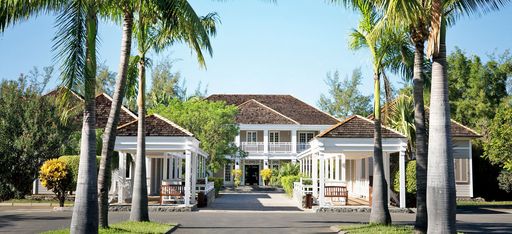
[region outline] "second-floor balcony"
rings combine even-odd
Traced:
[[[291,142],[269,142],[267,148],[268,146],[268,150],[265,150],[265,142],[241,142],[240,146],[241,146],[242,150],[249,153],[266,153],[266,152],[275,154],[284,153],[292,153],[293,151],[294,144]],[[294,146],[296,147],[296,152],[299,153],[309,148],[309,144],[307,143],[298,143]]]

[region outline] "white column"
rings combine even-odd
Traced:
[[[174,175],[173,179],[177,179],[179,178],[178,169],[179,169],[178,162],[179,159],[175,157],[173,159]]]
[[[191,204],[192,180],[192,167],[193,165],[192,160],[192,156],[191,152],[187,150],[185,156],[185,196],[184,201],[185,199],[185,205],[189,205]]]
[[[119,167],[118,171],[120,178],[121,176],[121,181],[118,181],[118,203],[124,203],[126,199],[125,193],[126,195],[125,189],[123,185],[125,183],[126,179],[126,154],[121,152],[119,152],[119,163],[118,167]]]
[[[291,133],[291,147],[292,153],[297,153],[297,130],[292,130]]]
[[[269,151],[269,132],[268,130],[264,130],[264,134],[263,138],[264,144],[264,153],[268,153]]]
[[[473,197],[473,178],[472,161],[472,143],[470,139],[469,142],[469,175],[469,185],[470,197]]]
[[[176,178],[181,179],[183,178],[183,159],[181,158],[177,158],[178,162],[178,177]]]
[[[240,131],[239,133],[235,138],[235,145],[238,147],[240,147]]]
[[[323,154],[319,154],[320,164],[320,171],[319,175],[320,179],[319,187],[319,199],[318,197],[320,207],[326,206],[325,205],[325,197],[324,199],[325,191],[325,179],[326,165],[325,161],[324,156]]]
[[[303,175],[304,175],[304,166],[303,159],[299,159],[300,169],[300,174]]]
[[[334,180],[334,159],[332,156],[329,161],[330,161],[329,164],[329,178],[330,180]]]
[[[150,194],[152,190],[152,185],[151,181],[152,177],[152,170],[151,172],[152,164],[152,159],[147,157],[146,158],[146,166],[147,186],[148,194]]]
[[[169,179],[169,175],[168,171],[169,173],[168,167],[169,169],[169,158],[163,158],[163,180],[167,180]]]
[[[399,156],[399,168],[400,176],[399,180],[400,186],[399,192],[400,196],[400,208],[405,208],[406,206],[406,166],[405,153],[405,149],[404,149],[400,151]]]
[[[268,169],[269,167],[269,161],[267,157],[266,160],[265,158],[263,162],[264,166],[263,164],[264,168],[264,169]]]
[[[342,154],[341,157],[341,180],[345,182],[346,184],[346,158],[345,154]]]
[[[340,157],[341,156],[337,155],[335,157],[335,180],[338,181],[340,180],[340,172],[341,174],[340,165]]]
[[[192,171],[191,196],[191,203],[194,204],[195,204],[196,188],[197,177],[198,167],[198,161],[197,159],[198,157],[196,152],[192,152]]]
[[[318,173],[317,175],[318,169],[318,160],[317,153],[313,153],[312,156],[312,168],[311,175],[313,187],[313,196],[318,197]]]

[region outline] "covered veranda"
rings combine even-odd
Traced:
[[[213,190],[213,182],[208,182],[206,169],[208,154],[199,148],[199,142],[192,133],[172,122],[158,115],[154,114],[146,117],[146,171],[148,195],[159,197],[159,204],[180,204],[188,206],[196,204],[196,194],[202,190],[205,194]],[[131,194],[133,187],[134,166],[137,144],[137,120],[118,127],[115,146],[114,150],[119,153],[119,169],[113,172],[111,195],[117,198],[118,203],[128,203],[131,199]]]
[[[320,134],[310,141],[311,148],[299,154],[298,159],[303,178],[294,184],[294,197],[298,202],[302,202],[303,196],[308,193],[312,194],[314,200],[320,207],[333,206],[345,206],[350,205],[363,206],[371,204],[371,181],[373,177],[373,154],[374,146],[373,141],[374,122],[368,119],[360,116],[352,116]],[[388,183],[388,198],[391,191],[390,157],[399,157],[400,183],[400,208],[405,208],[405,154],[407,143],[405,136],[391,129],[382,126],[382,138],[383,159],[385,176]]]

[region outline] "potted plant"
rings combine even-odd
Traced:
[[[269,168],[268,168],[261,170],[260,173],[264,182],[265,186],[268,186],[270,180],[272,176],[272,170]]]
[[[234,186],[237,187],[240,185],[241,181],[242,171],[240,169],[236,169],[232,171],[234,180]]]

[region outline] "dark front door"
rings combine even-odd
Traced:
[[[259,183],[259,166],[257,165],[245,165],[245,184],[248,185],[258,185]]]

